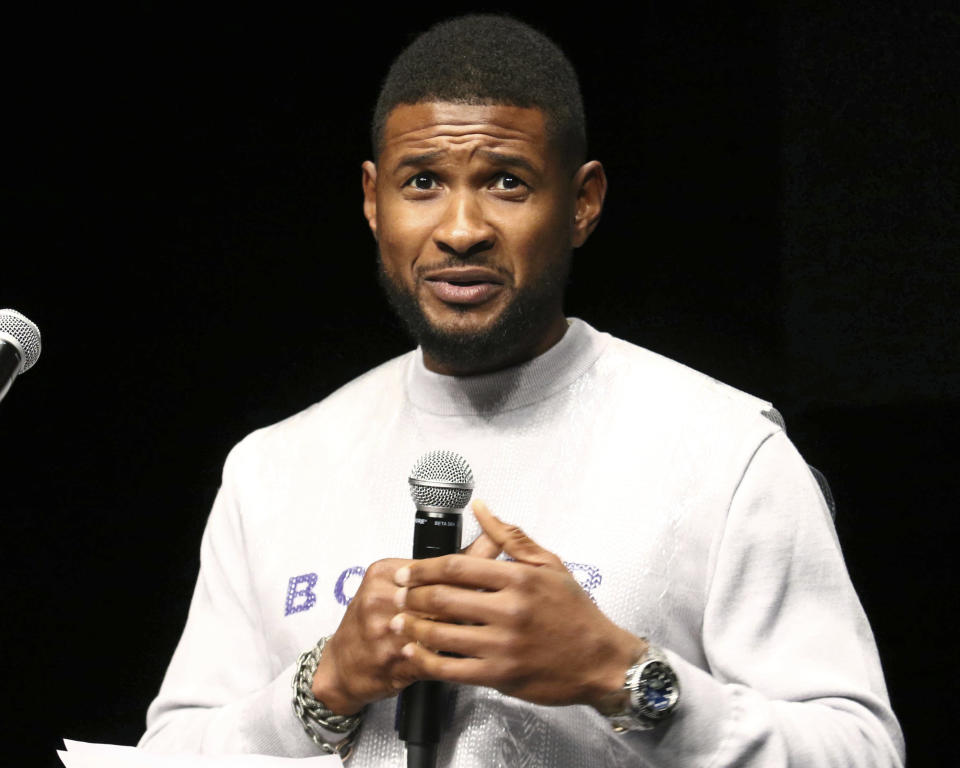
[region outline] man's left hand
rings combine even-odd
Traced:
[[[547,705],[588,704],[599,708],[621,691],[626,670],[645,650],[646,642],[616,625],[601,612],[556,556],[529,538],[521,529],[498,520],[480,500],[473,503],[473,512],[487,536],[512,558],[513,562],[454,555],[419,560],[396,571],[396,605],[402,610],[390,623],[391,630],[412,640],[402,648],[421,678],[492,687],[504,693],[535,703]]]

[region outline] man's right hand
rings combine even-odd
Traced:
[[[327,643],[313,679],[312,690],[314,697],[339,716],[356,714],[368,703],[394,695],[413,681],[412,667],[400,651],[405,641],[389,630],[388,623],[398,610],[393,600],[397,589],[392,577],[396,569],[412,561],[399,559],[385,559],[374,563],[368,567],[360,586],[348,606],[338,629]]]
[[[418,679],[410,662],[400,651],[408,640],[389,629],[389,622],[400,610],[394,601],[397,590],[393,577],[398,569],[413,562],[405,559],[386,559],[375,562],[368,568],[356,593],[350,602],[335,634],[328,640],[313,679],[312,690],[313,696],[337,715],[352,715],[358,713],[366,704],[393,696]],[[493,559],[499,555],[500,549],[485,533],[462,552],[467,555]]]

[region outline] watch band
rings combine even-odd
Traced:
[[[349,716],[336,715],[313,695],[312,688],[313,678],[329,636],[320,639],[316,646],[300,655],[297,666],[297,671],[293,681],[293,709],[305,731],[316,744],[327,754],[337,754],[345,761],[351,754],[354,742],[358,735],[364,712]],[[339,741],[331,742],[325,738],[324,730],[345,735]]]

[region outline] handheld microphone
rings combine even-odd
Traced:
[[[417,461],[409,477],[410,491],[417,510],[414,531],[413,559],[420,559],[458,553],[461,547],[462,511],[470,501],[473,487],[473,472],[463,457],[451,451],[437,450],[425,454]],[[419,681],[402,690],[398,700],[397,723],[400,738],[406,742],[408,768],[432,768],[436,762],[437,750],[449,695],[446,684],[439,681]]]
[[[0,402],[4,398],[15,378],[33,366],[39,357],[41,349],[41,338],[39,328],[26,317],[13,309],[1,309],[0,314]]]

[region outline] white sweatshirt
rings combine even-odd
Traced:
[[[298,655],[335,630],[366,566],[381,558],[410,556],[414,512],[405,478],[419,456],[438,447],[460,452],[474,468],[477,498],[560,557],[607,617],[662,647],[678,675],[682,695],[676,716],[652,732],[616,734],[602,716],[586,706],[541,707],[480,687],[458,686],[453,716],[440,747],[439,766],[488,766],[712,768],[901,766],[903,739],[890,709],[873,635],[849,579],[828,511],[812,474],[780,428],[761,414],[770,405],[574,319],[563,339],[544,354],[518,367],[483,376],[456,378],[428,372],[418,350],[383,364],[305,411],[247,437],[231,451],[201,546],[201,570],[184,632],[149,716],[141,745],[150,750],[309,756],[319,752],[293,715],[291,683]],[[394,698],[369,706],[350,768],[406,765],[394,727]],[[465,514],[464,542],[477,535],[477,522]]]

